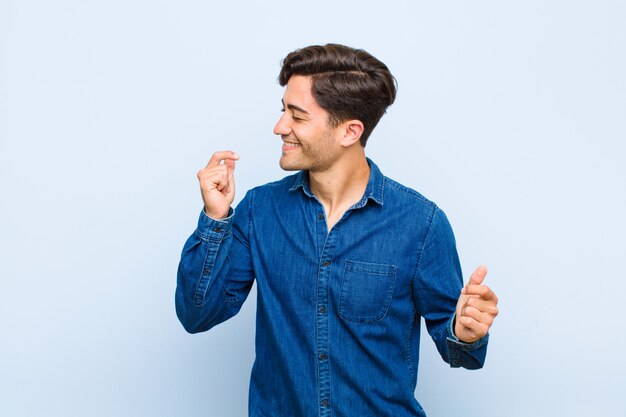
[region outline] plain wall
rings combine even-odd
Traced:
[[[493,326],[486,367],[479,371],[453,370],[442,362],[428,336],[423,339],[417,396],[430,417],[622,416],[626,408],[624,334],[626,170],[626,4],[619,1],[474,1],[422,2],[401,1],[231,2],[183,1],[0,1],[0,416],[246,416],[248,380],[253,359],[255,297],[252,293],[239,316],[205,334],[187,335],[173,312],[176,269],[183,243],[193,230],[202,204],[195,174],[216,150],[232,148],[242,156],[237,169],[238,202],[248,188],[286,175],[279,169],[280,141],[272,133],[283,91],[276,81],[281,60],[289,51],[311,44],[336,42],[366,49],[387,64],[399,82],[398,98],[370,139],[366,152],[387,175],[437,201],[452,222],[466,279],[479,263],[490,266],[486,281],[500,297],[500,315]]]

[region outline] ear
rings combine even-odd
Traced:
[[[345,147],[348,147],[359,141],[364,129],[363,123],[359,120],[353,119],[355,120],[349,120],[341,124],[343,136],[340,141],[340,144]]]

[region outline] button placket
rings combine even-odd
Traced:
[[[318,396],[320,403],[320,417],[326,417],[331,415],[330,402],[330,361],[328,353],[329,349],[329,316],[327,307],[329,302],[329,289],[332,261],[336,243],[336,232],[334,228],[326,237],[320,255],[320,262],[318,271],[317,288],[317,297],[316,301],[318,314],[316,316],[317,331],[316,334],[316,342],[318,377]],[[321,221],[318,225],[322,225]]]

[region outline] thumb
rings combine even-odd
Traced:
[[[470,278],[469,283],[469,284],[474,285],[480,285],[483,281],[487,273],[487,268],[485,265],[481,265],[474,271]]]

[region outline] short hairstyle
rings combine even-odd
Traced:
[[[386,65],[365,51],[337,44],[311,46],[296,50],[285,56],[278,79],[281,86],[286,86],[292,75],[311,76],[312,86],[312,94],[320,106],[328,112],[331,125],[336,126],[348,120],[357,119],[363,123],[364,129],[360,138],[361,145],[365,147],[368,138],[386,110],[395,101],[397,83]]]

